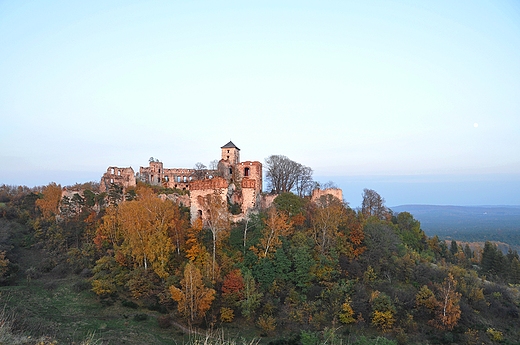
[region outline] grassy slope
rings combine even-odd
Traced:
[[[94,333],[94,338],[102,340],[105,344],[176,344],[174,338],[179,339],[179,333],[173,328],[166,330],[159,328],[156,318],[157,314],[153,312],[136,310],[122,307],[117,303],[112,306],[105,307],[100,304],[93,293],[88,290],[78,292],[76,286],[83,283],[75,277],[56,279],[46,277],[36,281],[27,282],[17,286],[0,287],[1,299],[6,304],[8,312],[15,317],[14,327],[36,336],[44,334],[55,338],[61,343],[69,343],[78,342]],[[150,314],[148,320],[142,321],[135,321],[133,317],[139,313]]]

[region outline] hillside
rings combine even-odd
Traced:
[[[438,235],[440,238],[474,242],[494,241],[507,243],[516,249],[520,248],[520,206],[450,206],[428,205],[399,205],[391,208],[395,213],[406,212],[413,214],[415,218],[421,222],[421,227],[427,235],[431,236]]]
[[[393,213],[384,205],[383,198],[373,190],[365,190],[363,209],[354,210],[330,193],[316,200],[287,193],[278,194],[270,207],[257,209],[243,221],[232,221],[232,204],[223,202],[218,195],[208,194],[202,200],[208,215],[191,220],[189,209],[161,196],[168,190],[142,184],[126,196],[85,189],[68,197],[62,197],[62,188],[54,183],[38,190],[5,188],[0,207],[0,294],[3,303],[0,315],[0,344],[48,345],[53,344],[223,344],[309,345],[324,344],[444,344],[497,343],[514,344],[520,335],[517,325],[520,314],[520,258],[516,252],[504,254],[488,241],[477,255],[469,246],[446,242],[426,235],[417,220],[409,212]],[[197,341],[192,336],[211,332],[240,340],[231,342]]]

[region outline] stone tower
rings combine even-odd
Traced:
[[[222,160],[226,161],[230,164],[234,166],[240,162],[240,149],[234,145],[232,141],[230,141],[225,145],[221,147],[222,151]]]

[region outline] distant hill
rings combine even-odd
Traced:
[[[520,206],[450,206],[428,205],[399,205],[391,208],[394,213],[405,212],[411,213],[415,218],[421,222],[421,227],[428,236],[438,235],[441,239],[452,239],[471,242],[490,241],[504,242],[509,244],[517,250],[520,248]]]

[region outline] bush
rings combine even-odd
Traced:
[[[121,302],[122,306],[133,309],[137,309],[138,307],[138,306],[135,302],[131,301],[124,300]]]
[[[148,319],[148,315],[146,314],[135,314],[133,319],[138,322],[142,321],[146,321]]]

